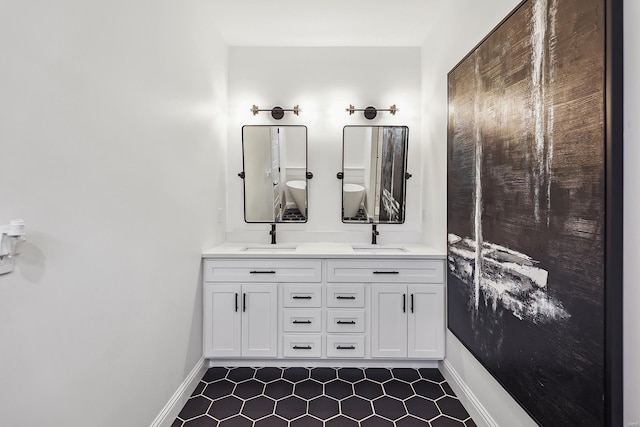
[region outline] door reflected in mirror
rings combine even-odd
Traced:
[[[345,126],[343,133],[343,181],[342,204],[342,221],[346,223],[395,224],[405,223],[406,173],[408,136],[408,126]]]
[[[244,177],[244,217],[246,223],[269,223],[306,222],[308,218],[307,161],[307,128],[303,126],[274,126],[248,125],[242,128],[243,167]]]

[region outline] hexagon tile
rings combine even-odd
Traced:
[[[243,367],[235,368],[213,367],[208,370],[183,408],[171,427],[477,427],[437,369],[377,368],[251,368]]]

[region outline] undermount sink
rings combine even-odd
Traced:
[[[329,253],[340,253],[377,254],[399,254],[408,252],[407,248],[400,246],[396,246],[356,245],[340,243],[305,243],[300,245],[294,244],[279,244],[275,245],[263,244],[249,244],[241,248],[240,252],[251,254],[274,254],[299,253],[314,253],[318,252]]]
[[[297,248],[296,246],[274,246],[263,245],[259,246],[247,246],[241,249],[242,252],[253,253],[278,253],[295,252]]]
[[[364,247],[360,247],[354,246],[352,248],[354,252],[359,253],[380,254],[384,254],[403,253],[408,251],[405,248],[401,247],[369,247],[371,246]]]

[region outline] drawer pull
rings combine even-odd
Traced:
[[[238,304],[238,293],[235,293],[235,312],[238,312],[239,307]]]
[[[338,320],[336,323],[340,325],[348,324],[351,325],[355,325],[356,323],[356,322],[352,320],[350,321],[346,321]]]
[[[308,300],[312,299],[312,296],[303,296],[296,295],[292,296],[292,299],[303,299]]]
[[[390,274],[395,275],[399,274],[399,271],[373,271],[373,274]]]
[[[243,312],[246,312],[246,293],[243,293]]]
[[[402,299],[403,301],[402,306],[402,310],[404,314],[406,311],[406,294],[403,294]]]
[[[414,313],[414,294],[411,294],[411,308],[410,306],[411,313]]]
[[[266,271],[254,270],[249,272],[251,273],[249,274],[276,274],[276,271],[272,270]]]
[[[335,347],[337,348],[335,349],[340,350],[355,350],[356,348],[356,347],[352,345],[348,346],[341,346],[339,345]]]
[[[298,320],[293,320],[292,323],[295,324],[310,324],[313,322],[310,320],[306,320],[302,321]]]
[[[294,345],[292,348],[295,350],[311,350],[312,348],[313,347],[309,345],[307,346],[300,346]]]
[[[345,296],[340,295],[336,296],[336,299],[341,300],[354,300],[357,298],[354,296]]]

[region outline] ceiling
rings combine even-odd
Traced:
[[[421,46],[429,32],[429,23],[434,21],[445,3],[448,8],[459,1],[446,0],[214,0],[215,15],[213,20],[217,29],[228,44],[232,46]]]

